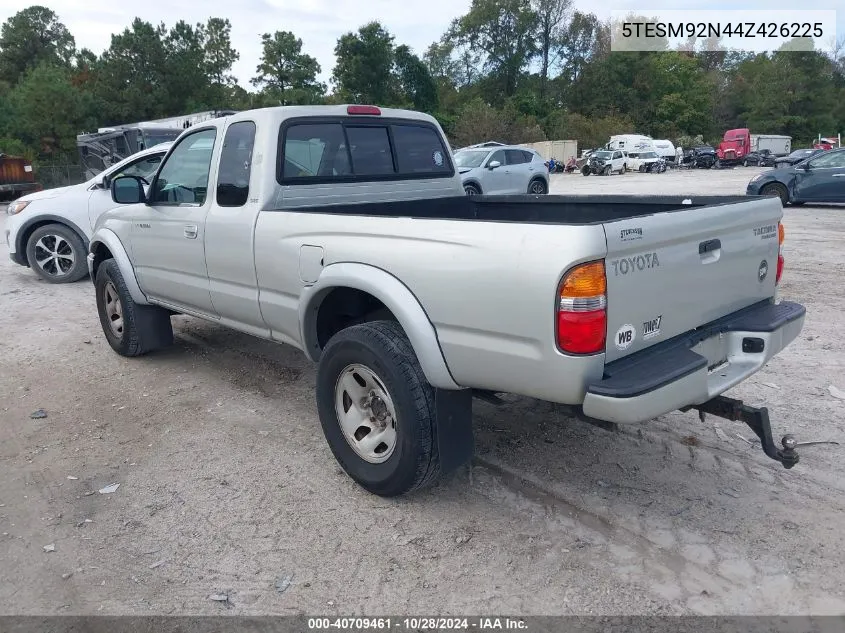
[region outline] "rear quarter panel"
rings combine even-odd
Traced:
[[[339,262],[358,262],[381,268],[400,280],[417,298],[435,328],[444,357],[456,382],[461,386],[518,393],[560,402],[581,402],[584,382],[601,377],[604,356],[572,357],[561,354],[555,346],[555,318],[557,287],[564,271],[576,263],[603,257],[606,249],[602,226],[561,226],[311,213],[287,211],[261,211],[256,227],[256,259],[262,315],[282,341],[298,337],[297,311],[299,296],[305,285],[297,265],[302,245],[320,246],[324,253],[324,266]],[[304,206],[308,196],[299,191]],[[296,203],[285,195],[285,204]]]

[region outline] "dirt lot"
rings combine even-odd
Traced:
[[[552,405],[514,396],[501,410],[482,402],[475,409],[478,457],[472,465],[425,493],[390,501],[367,495],[339,470],[321,435],[313,397],[314,369],[300,353],[185,317],[174,318],[177,343],[170,351],[131,361],[113,354],[102,336],[89,281],[52,287],[9,261],[5,244],[0,254],[0,609],[2,614],[404,614],[818,614],[845,613],[845,463],[842,446],[805,448],[800,465],[788,472],[737,436],[752,437],[745,426],[677,412],[615,434],[566,417]],[[807,305],[806,327],[800,338],[765,369],[729,394],[770,406],[776,434],[792,431],[801,439],[842,439],[845,402],[831,395],[829,385],[845,390],[843,241],[845,237],[845,207],[788,209],[784,296]],[[610,177],[555,176],[553,191],[581,193],[741,193],[754,168],[728,171]],[[96,492],[114,482],[121,485],[112,495]],[[40,407],[48,413],[44,420],[29,417]],[[223,592],[229,602],[208,600]]]

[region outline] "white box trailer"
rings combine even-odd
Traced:
[[[791,137],[783,135],[760,135],[750,134],[750,141],[751,151],[757,151],[768,150],[776,156],[785,156],[791,153]]]
[[[554,140],[552,141],[545,141],[530,143],[522,143],[521,145],[536,151],[547,161],[553,158],[557,161],[565,164],[569,159],[573,157],[577,158],[578,148],[577,140]]]

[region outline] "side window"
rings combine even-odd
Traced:
[[[256,127],[252,121],[240,121],[229,126],[224,137],[217,180],[216,201],[219,206],[226,207],[241,207],[248,201],[253,148],[255,139]]]
[[[352,162],[352,167],[354,175],[374,176],[395,174],[387,127],[352,127],[346,128]]]
[[[614,152],[613,159],[618,159],[622,158],[622,152],[620,151]]]
[[[435,129],[427,126],[403,124],[394,124],[392,128],[394,147],[399,174],[442,174],[450,177],[454,172],[449,159],[449,153],[443,144]]]
[[[209,172],[216,133],[216,129],[205,129],[184,137],[173,150],[162,167],[154,184],[150,202],[156,204],[203,204],[206,200]]]
[[[282,170],[282,177],[286,179],[297,178],[343,176],[351,175],[351,167],[342,126],[338,123],[304,123],[290,126],[285,132]]]
[[[513,149],[505,151],[507,159],[508,165],[516,165],[523,164],[527,162],[525,156],[523,152],[519,150],[511,150]]]
[[[840,168],[845,167],[845,152],[836,152],[819,155],[817,158],[812,159],[809,163],[812,168]]]
[[[494,161],[498,161],[502,165],[506,165],[506,156],[504,150],[499,150],[495,152],[490,158],[487,164],[489,164]]]
[[[111,176],[112,179],[122,176],[134,176],[142,178],[146,181],[149,182],[159,166],[163,158],[163,154],[148,156],[141,160],[131,163]]]
[[[529,163],[533,161],[536,155],[528,151],[522,151],[523,154],[525,158],[525,162]]]

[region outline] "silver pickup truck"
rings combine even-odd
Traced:
[[[775,301],[783,266],[782,206],[776,197],[656,197],[466,196],[442,130],[434,118],[417,112],[354,106],[264,108],[202,123],[182,133],[149,183],[137,177],[119,177],[111,183],[116,208],[99,217],[87,257],[102,326],[110,346],[124,356],[136,356],[172,343],[171,314],[194,315],[265,339],[295,346],[318,364],[316,398],[320,421],[329,446],[346,472],[367,490],[385,497],[409,492],[466,462],[473,450],[471,415],[473,396],[497,400],[496,393],[511,392],[571,406],[573,413],[600,424],[640,423],[680,407],[746,422],[756,432],[767,455],[790,467],[798,460],[791,435],[775,447],[767,412],[720,395],[751,375],[800,334],[806,309],[797,303]]]

